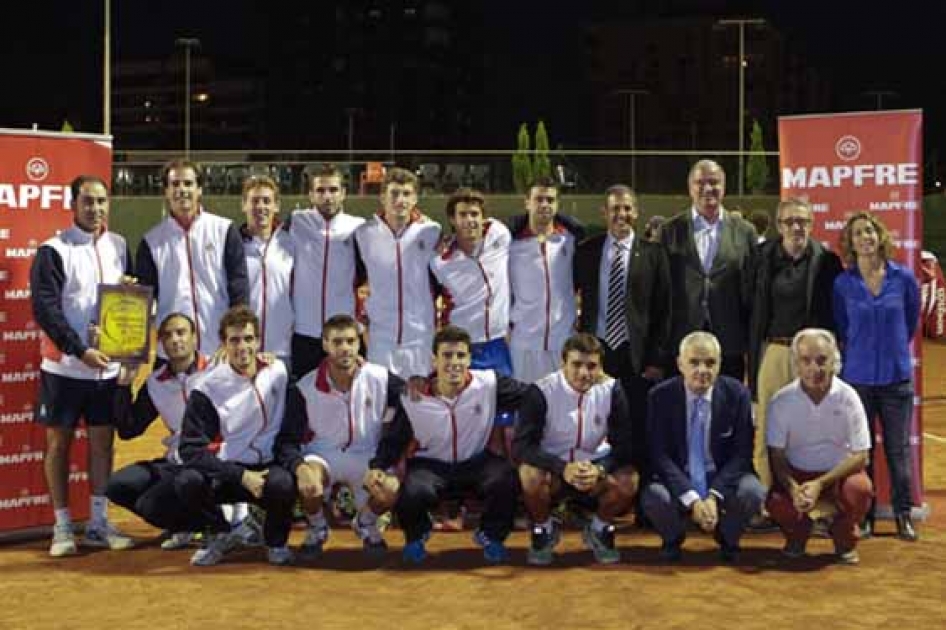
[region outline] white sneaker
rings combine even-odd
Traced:
[[[78,553],[74,535],[71,524],[56,524],[53,529],[53,536],[49,551],[49,555],[53,557],[60,557],[74,555]]]
[[[294,560],[293,552],[286,546],[279,547],[269,547],[267,553],[268,563],[279,566],[284,566],[291,565]]]
[[[108,521],[98,523],[91,523],[86,527],[83,541],[83,545],[98,548],[106,548],[112,550],[126,550],[134,547],[134,542],[132,538],[122,533]]]
[[[386,552],[388,547],[378,526],[377,520],[373,525],[363,525],[360,521],[360,514],[357,514],[351,521],[352,528],[356,535],[363,543],[364,552],[371,554],[382,554]]]
[[[225,555],[232,551],[236,545],[235,539],[231,532],[221,533],[208,535],[205,539],[204,546],[193,554],[190,561],[191,565],[196,566],[212,566],[217,564],[223,559]]]
[[[324,545],[329,536],[329,529],[327,525],[320,526],[309,526],[306,531],[306,536],[300,548],[300,553],[304,556],[310,558],[319,557],[322,553]]]
[[[161,543],[161,549],[168,551],[181,549],[190,545],[194,538],[194,532],[175,532]]]

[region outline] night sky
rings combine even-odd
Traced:
[[[532,1],[483,0],[489,25],[486,33],[470,32],[467,36],[480,39],[484,52],[514,61],[521,69],[514,84],[488,86],[490,92],[504,92],[518,108],[511,120],[490,120],[488,124],[502,127],[503,138],[522,121],[544,117],[557,121],[557,140],[571,147],[591,146],[594,132],[582,103],[581,26],[595,20],[671,15],[693,15],[708,5],[724,6],[731,17],[763,17],[771,21],[807,59],[836,76],[841,111],[875,109],[875,99],[862,93],[872,90],[896,91],[897,97],[885,99],[885,108],[923,108],[925,115],[927,157],[946,148],[946,93],[941,86],[942,67],[946,66],[946,46],[940,42],[946,19],[946,3],[929,1],[871,2],[840,2],[820,0],[710,2],[609,0],[557,3]],[[80,132],[101,130],[102,0],[48,0],[17,6],[18,20],[7,19],[0,47],[5,95],[0,100],[0,126],[22,128],[38,123],[40,128],[57,129],[67,117]],[[196,36],[202,40],[202,51],[216,62],[253,67],[263,62],[258,54],[268,34],[261,26],[268,10],[292,11],[294,2],[139,0],[113,0],[113,58],[165,57],[172,53],[176,36]],[[333,28],[330,4],[326,28]],[[496,136],[483,129],[483,139]],[[319,2],[306,2],[305,7],[319,6]]]

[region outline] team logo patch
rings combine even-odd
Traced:
[[[372,406],[372,399],[369,395],[365,400],[365,404],[366,408],[371,408]]]
[[[860,156],[862,150],[862,146],[858,138],[852,135],[845,135],[838,139],[835,146],[836,155],[842,160],[847,161],[852,161],[856,159]]]
[[[595,418],[594,419],[594,424],[596,427],[600,427],[603,423],[603,419],[600,414],[596,414]]]
[[[29,159],[25,168],[26,174],[30,181],[37,182],[45,180],[49,175],[51,170],[46,160],[41,157],[34,157]]]
[[[482,407],[480,404],[476,404],[473,410],[474,415],[481,415],[483,410],[482,411]]]
[[[419,249],[423,251],[424,250],[426,249],[426,245],[424,241],[420,240],[422,241],[418,241],[417,245]]]

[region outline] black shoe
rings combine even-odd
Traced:
[[[914,542],[918,540],[918,534],[913,524],[911,515],[907,513],[896,514],[895,518],[897,533],[897,537],[902,540],[910,542]]]
[[[672,541],[663,543],[659,552],[659,559],[664,562],[671,563],[675,563],[681,561],[682,557],[682,541]]]

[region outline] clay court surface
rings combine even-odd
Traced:
[[[140,540],[139,548],[128,552],[82,552],[78,557],[56,560],[47,557],[47,540],[0,546],[0,574],[4,585],[0,629],[71,628],[83,629],[174,628],[407,628],[806,628],[946,628],[946,382],[946,347],[925,345],[925,481],[932,519],[920,525],[921,541],[912,545],[893,538],[893,522],[879,522],[877,537],[860,545],[861,563],[857,568],[832,565],[830,540],[813,538],[807,559],[792,561],[780,557],[780,534],[746,535],[742,559],[734,567],[718,563],[713,543],[703,533],[690,535],[682,564],[666,567],[657,561],[658,538],[652,533],[629,527],[618,535],[624,562],[611,568],[594,566],[576,531],[567,531],[555,566],[541,569],[525,566],[526,532],[517,532],[508,540],[514,556],[510,566],[486,567],[468,532],[435,534],[430,543],[431,558],[422,569],[406,569],[400,563],[401,532],[388,532],[392,549],[382,562],[366,562],[351,531],[335,529],[323,560],[288,568],[269,567],[263,550],[240,551],[217,567],[197,569],[187,564],[191,551],[162,552],[157,546],[157,532],[136,518],[113,508],[112,519]],[[143,439],[118,445],[116,466],[159,454],[162,429],[156,425]],[[303,532],[295,530],[290,541],[298,545]]]

